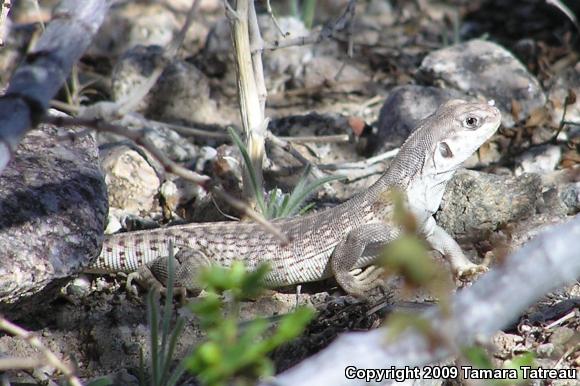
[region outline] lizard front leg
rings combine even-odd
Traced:
[[[385,224],[379,223],[367,224],[351,230],[344,240],[337,245],[330,260],[331,267],[334,275],[340,286],[348,293],[357,297],[364,297],[364,293],[380,284],[379,280],[383,270],[381,267],[371,266],[357,275],[353,269],[373,263],[377,256],[362,256],[366,248],[370,246],[379,250],[383,246],[394,240],[399,234],[398,230]]]
[[[433,217],[429,217],[424,227],[423,231],[425,239],[431,246],[435,250],[441,253],[449,262],[455,277],[461,280],[467,280],[472,279],[478,275],[489,270],[485,266],[472,263],[466,257],[458,244],[444,229],[437,225]]]

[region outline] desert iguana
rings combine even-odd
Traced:
[[[270,288],[320,280],[334,276],[341,287],[350,294],[360,296],[376,285],[382,270],[372,265],[383,246],[398,237],[401,231],[392,219],[393,205],[388,192],[395,188],[405,193],[407,205],[416,218],[419,232],[433,248],[447,258],[456,277],[468,278],[486,269],[485,267],[471,263],[465,256],[457,243],[445,230],[438,226],[432,216],[438,208],[447,183],[463,161],[472,155],[499,128],[501,117],[499,110],[487,104],[452,100],[439,107],[436,112],[423,120],[405,142],[387,170],[370,188],[336,207],[308,215],[272,221],[292,241],[282,246],[275,237],[254,223],[226,222],[184,225],[112,235],[105,239],[100,256],[85,271],[91,273],[133,272],[135,276],[165,284],[170,242],[177,252],[175,256],[176,284],[196,291],[195,279],[200,267],[212,264],[228,266],[235,260],[243,261],[250,270],[263,263],[268,263],[271,269],[264,280]]]

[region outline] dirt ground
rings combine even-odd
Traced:
[[[364,123],[369,131],[376,122],[383,103],[393,86],[419,83],[415,76],[421,61],[428,53],[452,43],[458,38],[463,41],[483,35],[514,53],[545,89],[560,69],[574,66],[578,61],[578,31],[565,13],[537,1],[458,1],[443,2],[367,1],[357,5],[356,21],[353,25],[353,56],[347,56],[349,34],[338,34],[332,44],[320,43],[326,51],[325,59],[315,63],[335,69],[342,64],[348,80],[309,78],[285,74],[271,79],[266,115],[274,119],[303,115],[310,112],[345,116]],[[147,358],[149,333],[144,291],[136,298],[125,291],[123,277],[82,276],[77,282],[64,288],[62,295],[16,323],[37,335],[48,348],[67,363],[74,364],[80,377],[86,380],[105,375],[114,377],[116,385],[134,384],[139,367],[139,354],[143,348]],[[297,304],[312,305],[319,314],[299,339],[278,349],[272,356],[278,372],[289,368],[324,348],[339,334],[346,331],[363,331],[379,327],[385,317],[394,309],[404,308],[421,309],[432,306],[435,299],[425,293],[406,293],[395,283],[386,293],[376,293],[369,302],[361,302],[343,294],[332,280],[304,287],[299,296],[291,289],[286,292],[273,292],[243,305],[242,318],[249,319],[257,315],[269,317],[289,313]],[[490,349],[495,364],[499,366],[522,352],[535,351],[540,365],[580,368],[580,344],[578,340],[580,325],[580,284],[576,283],[547,296],[529,309],[508,328],[497,334]],[[206,42],[213,26],[223,19],[222,3],[204,0],[179,57],[199,68],[208,80],[209,91],[224,121],[238,122],[235,85],[215,53],[209,54]],[[113,92],[109,86],[113,67],[120,56],[92,47],[78,65],[81,80],[94,82],[84,91],[83,104],[112,98]],[[51,384],[61,376],[51,365],[47,364],[34,371],[11,371],[0,376],[9,385]],[[184,355],[203,339],[196,317],[180,309],[187,321],[185,330],[178,344],[177,357]],[[27,341],[0,334],[0,356],[30,357],[36,354]],[[345,7],[346,2],[320,0],[315,24],[336,18]],[[366,158],[364,138],[356,144],[345,144],[339,153],[331,155],[337,160],[354,161]],[[512,142],[499,163],[491,167],[513,168],[516,156],[526,150],[526,140]],[[42,3],[40,15],[20,7],[15,22],[28,25],[49,14],[50,6]],[[177,26],[182,24],[186,1],[159,2],[173,17]],[[570,139],[565,154],[577,154],[560,162],[557,168],[573,168],[579,161],[577,143]],[[503,134],[512,138],[528,138],[530,127],[519,121]],[[144,1],[135,3],[130,11],[121,7],[110,12],[126,12],[136,18],[154,5]],[[339,197],[326,197],[319,207],[331,205],[351,195],[360,187],[354,184]],[[209,145],[216,147],[220,144],[200,138],[196,146]],[[554,385],[580,384],[572,382],[545,382]],[[182,384],[197,384],[191,376]],[[360,186],[365,186],[375,178],[371,175]],[[580,16],[578,4],[571,10]],[[346,128],[356,129],[351,119]]]

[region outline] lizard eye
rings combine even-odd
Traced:
[[[463,123],[465,127],[472,129],[474,129],[478,127],[479,125],[479,120],[477,117],[473,116],[468,116],[468,117],[464,119]]]

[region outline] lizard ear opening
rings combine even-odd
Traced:
[[[454,156],[453,152],[452,151],[448,144],[445,142],[440,142],[439,145],[439,151],[442,157],[445,158],[450,158]]]

